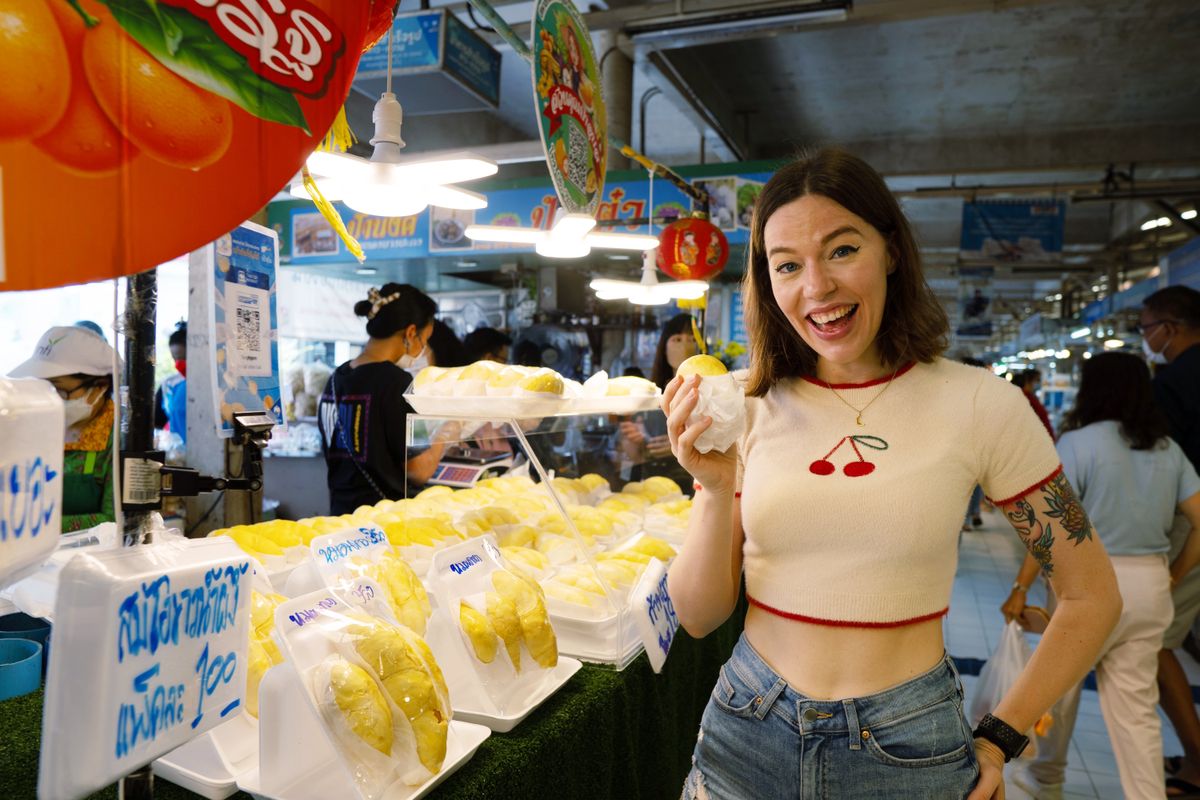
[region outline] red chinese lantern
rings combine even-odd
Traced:
[[[384,2],[374,3],[371,8],[363,52],[370,49],[385,37],[392,25],[398,0],[384,0]]]
[[[729,259],[729,247],[726,236],[701,213],[696,213],[692,217],[679,219],[665,227],[660,235],[657,256],[657,267],[670,277],[680,280],[705,280],[721,272]]]

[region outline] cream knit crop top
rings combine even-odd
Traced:
[[[750,603],[782,616],[818,623],[870,627],[901,626],[946,614],[957,561],[957,539],[969,498],[977,482],[998,505],[1014,500],[1044,485],[1060,468],[1054,444],[1019,388],[984,370],[941,359],[903,369],[862,415],[863,427],[856,426],[856,414],[822,381],[795,378],[776,385],[763,398],[747,398],[747,432],[739,447],[745,576]],[[833,385],[847,402],[861,409],[885,387],[886,379],[868,384]]]

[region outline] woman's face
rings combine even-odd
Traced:
[[[872,225],[825,196],[807,195],[779,208],[765,223],[764,238],[771,287],[776,302],[799,335],[828,366],[875,368],[879,362],[874,342],[882,325],[888,278],[894,267],[885,239]]]
[[[73,424],[69,419],[68,424],[80,425],[98,416],[104,407],[102,401],[107,391],[109,383],[107,379],[102,377],[90,378],[82,378],[73,375],[52,377],[48,379],[62,399],[68,401],[83,399],[91,408],[91,412]]]
[[[665,348],[666,359],[672,370],[676,370],[683,361],[698,353],[698,348],[693,334],[690,331],[671,335],[668,339]]]

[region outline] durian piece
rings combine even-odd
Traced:
[[[598,562],[597,569],[606,582],[619,588],[628,589],[636,582],[640,572],[638,568],[630,562],[621,560],[604,560]]]
[[[549,669],[557,665],[558,659],[557,640],[546,611],[543,591],[537,583],[518,573],[502,570],[495,570],[491,577],[493,585],[501,595],[512,600],[517,610],[524,640],[535,662],[543,668]]]
[[[605,592],[596,575],[590,568],[563,569],[554,577],[557,581],[603,597]]]
[[[459,617],[460,625],[470,641],[476,656],[481,663],[489,664],[494,660],[499,643],[498,638],[492,625],[484,615],[464,601],[460,601],[460,612]]]
[[[589,607],[597,607],[603,599],[575,587],[564,584],[556,580],[549,580],[542,585],[547,596],[553,597],[568,603]]]
[[[423,637],[428,619],[431,612],[431,605],[426,591],[419,578],[408,563],[392,553],[384,555],[371,571],[372,575],[388,592],[391,608],[397,620]]]
[[[487,379],[487,395],[492,396],[511,396],[514,387],[522,380],[528,376],[528,372],[522,368],[510,365],[492,373]]]
[[[509,659],[517,673],[521,673],[521,644],[523,633],[517,609],[512,599],[493,592],[487,592],[485,596],[487,617],[496,633],[504,643]]]
[[[344,659],[338,658],[330,665],[329,676],[334,701],[345,717],[351,730],[369,745],[385,755],[390,755],[393,741],[393,728],[391,711],[376,682],[366,670]]]
[[[597,561],[608,560],[622,560],[641,565],[646,565],[650,563],[651,556],[635,550],[629,549],[619,551],[599,553],[596,556]]]
[[[453,494],[453,490],[449,487],[440,485],[436,485],[425,488],[412,499],[419,500],[428,500],[434,498],[444,498]]]
[[[282,595],[274,594],[265,595],[255,591],[252,595],[251,608],[251,640],[257,640],[264,649],[273,664],[278,664],[283,662],[282,655],[272,637],[275,611],[278,605],[286,600]]]
[[[652,557],[660,559],[664,563],[675,557],[676,553],[675,549],[665,541],[651,536],[644,536],[628,549]]]
[[[258,691],[263,675],[275,664],[260,641],[251,635],[249,642],[247,664],[247,684],[245,700],[246,709],[249,714],[257,719],[259,715],[259,704]]]
[[[584,475],[578,479],[580,484],[589,492],[593,492],[598,489],[610,487],[608,481],[600,475],[595,473],[590,473]]]
[[[623,376],[625,377],[610,378],[607,384],[606,395],[611,396],[655,396],[659,391],[657,385],[646,379],[633,376]]]
[[[514,529],[502,534],[497,535],[498,543],[503,547],[532,548],[537,537],[537,531],[533,528],[527,525],[521,525]]]
[[[386,692],[409,720],[415,735],[419,760],[432,774],[440,771],[446,753],[446,739],[451,712],[444,678],[424,640],[403,629],[376,621],[370,624],[352,626],[350,633],[358,636],[354,644],[356,651],[378,676]]]
[[[415,394],[423,394],[436,395],[448,392],[448,388],[456,380],[461,368],[442,368],[435,366],[428,366],[420,371],[414,379],[413,384],[413,390]]]
[[[682,488],[673,480],[663,476],[653,476],[643,480],[643,491],[657,497],[664,497],[674,495],[682,494]]]
[[[542,553],[532,548],[524,546],[502,546],[501,551],[505,557],[514,562],[519,566],[527,568],[534,572],[539,572],[548,568],[550,564],[549,559]]]
[[[558,396],[562,396],[565,387],[562,376],[552,370],[543,368],[528,376],[523,377],[517,384],[517,388],[525,392]]]
[[[495,362],[483,360],[464,367],[458,377],[458,382],[477,381],[482,381],[486,383],[492,376],[502,371],[506,366]]]

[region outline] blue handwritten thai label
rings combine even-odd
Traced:
[[[387,546],[388,541],[383,531],[375,527],[361,527],[355,532],[347,534],[336,534],[314,542],[314,548],[317,559],[323,564],[330,565],[356,554],[362,554],[374,547]]]
[[[673,642],[679,623],[668,591],[666,567],[660,560],[652,559],[635,587],[632,595],[635,599],[635,617],[638,629],[652,667],[655,672],[660,672]]]
[[[182,639],[195,639],[219,633],[236,624],[242,579],[249,569],[249,561],[238,565],[208,570],[201,585],[183,587],[178,591],[172,591],[170,576],[164,575],[148,583],[142,583],[140,589],[128,595],[119,607],[118,648],[118,661],[122,663],[127,655],[138,655],[144,651],[154,656],[161,647],[180,644]]]
[[[473,554],[462,560],[449,565],[449,570],[457,575],[461,575],[473,566],[483,563],[483,559],[478,555]]]
[[[10,538],[16,540],[26,536],[32,538],[36,537],[51,524],[61,491],[57,472],[39,456],[23,458],[19,463],[0,464],[0,544]]]
[[[288,615],[288,620],[298,627],[302,627],[305,625],[315,621],[321,616],[322,611],[334,609],[338,604],[337,599],[330,597],[326,597],[318,601],[314,606],[307,608],[298,610]]]

